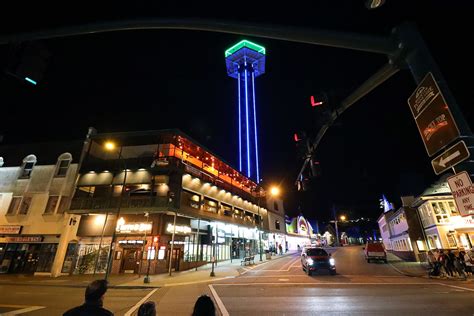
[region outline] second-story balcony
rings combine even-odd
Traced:
[[[90,211],[94,210],[117,209],[119,206],[123,209],[128,208],[132,209],[147,208],[153,208],[168,207],[172,205],[169,202],[167,197],[131,196],[123,196],[120,203],[120,197],[104,198],[80,197],[73,198],[71,202],[70,210],[86,210]]]

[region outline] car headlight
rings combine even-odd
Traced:
[[[329,261],[330,265],[333,266],[335,265],[335,259],[334,258],[330,258]]]
[[[313,259],[309,258],[307,260],[307,264],[312,265],[314,263]]]

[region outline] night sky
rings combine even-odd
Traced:
[[[416,86],[408,70],[401,71],[344,113],[326,135],[316,152],[322,168],[322,175],[309,192],[297,192],[294,182],[302,162],[297,157],[293,136],[293,132],[310,127],[312,114],[308,97],[320,90],[337,91],[342,96],[347,95],[387,61],[385,56],[347,50],[235,35],[181,30],[146,30],[97,34],[47,40],[46,44],[52,56],[43,82],[35,88],[6,75],[0,76],[0,101],[3,119],[0,129],[5,145],[50,140],[83,139],[90,125],[102,132],[179,128],[234,165],[237,160],[236,81],[226,75],[224,51],[244,37],[266,47],[266,74],[256,80],[262,174],[266,184],[281,183],[288,215],[297,215],[301,211],[309,218],[325,219],[329,217],[332,204],[354,216],[379,216],[378,201],[383,192],[396,206],[400,205],[400,195],[418,195],[436,178],[406,101]],[[469,4],[447,6],[444,1],[388,1],[382,8],[370,11],[365,8],[364,1],[326,1],[302,7],[279,6],[275,7],[256,6],[240,15],[237,7],[219,8],[201,5],[166,4],[147,1],[140,4],[116,3],[101,7],[81,3],[82,7],[48,8],[41,3],[27,11],[19,7],[2,10],[0,34],[107,20],[143,17],[192,17],[328,29],[383,35],[389,35],[392,28],[403,21],[413,21],[417,24],[472,129],[474,91],[472,87],[474,64],[470,46],[473,38],[472,8]],[[6,65],[7,46],[0,46],[0,63]]]

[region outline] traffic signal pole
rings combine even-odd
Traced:
[[[444,97],[460,133],[460,139],[465,142],[470,153],[471,158],[453,167],[453,170],[457,173],[463,170],[467,171],[473,180],[474,170],[474,136],[446,82],[438,66],[434,60],[421,35],[413,23],[404,23],[394,29],[393,33],[399,40],[399,48],[404,51],[405,61],[408,66],[415,81],[418,85],[429,72],[432,73],[441,92]]]

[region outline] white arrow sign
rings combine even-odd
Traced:
[[[444,159],[441,157],[439,164],[441,167],[445,167],[448,162],[454,159],[459,156],[461,155],[460,151],[456,151]]]

